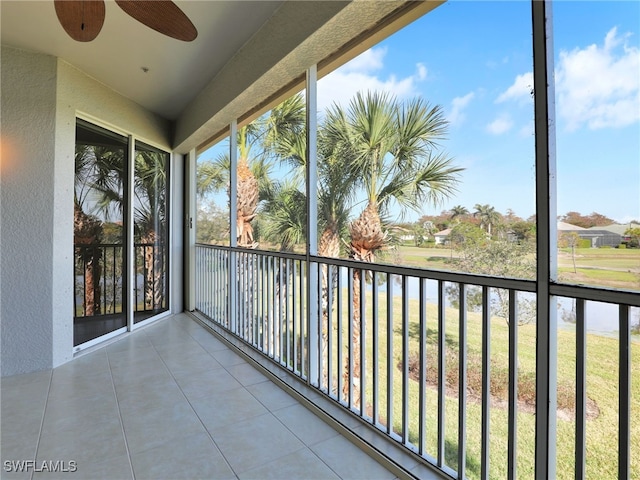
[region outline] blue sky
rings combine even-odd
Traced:
[[[475,2],[454,0],[444,4],[321,80],[318,87],[320,109],[336,102],[345,104],[359,90],[375,89],[390,91],[401,99],[421,95],[431,103],[441,105],[450,122],[449,137],[442,146],[465,169],[457,195],[438,206],[426,206],[422,214],[436,214],[455,205],[463,205],[472,211],[475,204],[491,204],[504,214],[509,207],[525,219],[535,211],[531,31],[530,3],[526,1]],[[596,211],[621,222],[640,218],[640,1],[558,1],[553,4],[556,87],[556,122],[558,189],[558,215],[574,210],[586,214]],[[414,220],[420,214],[411,214],[407,217]]]
[[[426,204],[422,212],[405,212],[404,220],[413,221],[423,215],[437,214],[456,205],[462,205],[472,211],[475,204],[490,204],[503,214],[509,209],[525,219],[535,212],[531,23],[530,2],[526,0],[496,1],[466,1],[450,0],[320,80],[318,86],[318,106],[321,111],[335,102],[345,105],[360,90],[386,90],[403,99],[419,96],[442,107],[450,123],[448,139],[441,143],[443,148],[464,169],[457,194],[436,206]],[[556,110],[557,208],[559,216],[571,211],[587,214],[598,212],[622,223],[640,219],[640,0],[575,1],[559,0],[553,3]],[[203,159],[214,158],[217,150],[229,144],[223,142],[201,155]],[[353,217],[361,212],[356,205]],[[285,178],[287,172],[275,172]]]

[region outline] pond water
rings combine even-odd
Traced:
[[[618,305],[614,304],[592,301],[587,301],[585,308],[586,327],[588,332],[610,336],[618,336],[619,328]],[[557,320],[559,328],[571,330],[575,330],[575,300],[570,298],[558,297],[558,315]],[[438,304],[438,280],[426,280],[426,297],[428,304]],[[419,299],[420,282],[418,278],[409,277],[407,282],[408,298],[413,299]],[[394,296],[402,296],[401,276],[392,275]],[[640,323],[640,308],[632,307],[630,311],[630,321],[632,325]],[[531,301],[535,301],[535,294],[525,292],[518,295],[519,299]],[[446,306],[450,308],[458,295],[445,295]],[[385,280],[379,280],[378,285],[379,293],[386,293],[387,288]],[[346,271],[342,271],[343,282],[346,286]],[[371,282],[367,282],[367,290],[371,291],[372,287]]]

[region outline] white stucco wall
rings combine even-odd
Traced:
[[[52,366],[53,325],[52,310],[53,278],[53,252],[55,123],[56,59],[49,56],[25,53],[17,50],[1,48],[1,132],[2,150],[0,177],[0,308],[1,334],[1,373],[5,375],[44,369]],[[67,309],[71,315],[71,303]]]
[[[170,123],[154,115],[87,76],[65,62],[50,56],[1,47],[1,127],[2,151],[0,173],[0,327],[1,336],[0,371],[3,376],[55,367],[71,359],[73,348],[73,201],[75,128],[76,116],[80,115],[170,151]]]

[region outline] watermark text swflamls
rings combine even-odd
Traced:
[[[72,473],[77,471],[77,462],[73,460],[66,461],[62,460],[44,460],[40,461],[32,460],[5,460],[3,464],[3,468],[5,472],[45,472],[68,473]]]

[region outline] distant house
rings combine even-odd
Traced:
[[[597,248],[605,246],[614,247],[618,246],[622,241],[622,234],[612,231],[612,227],[622,227],[617,225],[606,227],[593,227],[588,229],[563,222],[558,222],[557,228],[559,236],[563,233],[574,232],[583,240],[589,240],[592,248]]]
[[[591,226],[590,230],[605,230],[624,236],[624,234],[628,229],[635,228],[640,228],[640,224],[633,222],[629,223],[623,224],[614,224],[606,226],[592,227]]]
[[[446,243],[447,239],[451,233],[451,229],[449,228],[444,230],[443,230],[434,234],[435,242],[436,245],[443,245]]]
[[[561,221],[557,222],[557,228],[558,232],[575,231],[587,230],[585,228],[570,224],[565,222],[559,222]]]

